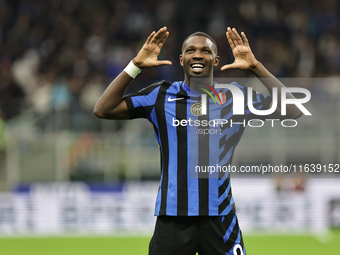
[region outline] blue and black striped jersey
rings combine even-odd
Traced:
[[[129,95],[125,97],[131,119],[138,118],[147,118],[153,125],[156,138],[160,148],[161,158],[161,174],[160,185],[156,201],[155,215],[182,216],[215,216],[232,214],[236,213],[235,204],[232,194],[229,172],[222,171],[209,174],[206,169],[216,169],[230,165],[232,160],[235,148],[239,141],[245,128],[244,122],[250,119],[252,115],[248,108],[247,101],[247,88],[234,83],[244,94],[245,115],[233,115],[233,98],[231,92],[227,89],[221,89],[217,90],[222,99],[222,105],[216,103],[212,98],[208,98],[205,115],[200,112],[201,102],[201,93],[189,88],[184,82],[177,82],[171,83],[164,81],[149,86],[135,94]],[[253,106],[257,109],[267,109],[271,101],[270,97],[253,92]],[[229,122],[223,125],[215,125],[213,120],[224,120]],[[230,126],[231,121],[236,124]]]

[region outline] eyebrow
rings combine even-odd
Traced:
[[[197,48],[197,46],[195,45],[189,45],[187,46],[183,49],[193,48]],[[204,47],[198,47],[203,49],[214,50],[212,49],[211,48],[207,46],[202,46]]]

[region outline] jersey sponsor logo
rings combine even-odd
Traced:
[[[183,99],[185,98],[171,98],[171,95],[168,99],[169,103],[170,102]]]

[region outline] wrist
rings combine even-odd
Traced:
[[[262,64],[261,62],[257,61],[255,62],[250,65],[250,70],[254,73],[255,73],[261,70]]]
[[[137,59],[136,61],[136,57],[133,59],[132,60],[133,64],[140,69],[142,69],[142,68],[141,61],[140,63]]]
[[[142,69],[135,65],[133,60],[131,60],[127,66],[126,66],[124,70],[131,78],[135,78],[142,70]]]

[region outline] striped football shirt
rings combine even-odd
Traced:
[[[218,96],[213,94],[208,90],[204,90],[209,94],[206,98],[207,103],[205,107],[206,114],[202,114],[202,93],[189,88],[184,82],[177,82],[171,83],[163,81],[151,85],[134,94],[129,95],[125,97],[128,108],[130,118],[146,118],[152,123],[161,154],[161,173],[160,184],[155,207],[155,215],[182,216],[215,216],[232,214],[236,213],[235,204],[232,194],[229,171],[225,171],[231,164],[235,148],[239,141],[245,128],[244,123],[253,116],[247,106],[247,89],[233,82],[243,93],[245,110],[244,115],[233,115],[233,99],[231,91],[227,89],[216,89]],[[254,91],[252,96],[254,109],[268,109],[272,98]],[[224,124],[219,125],[222,120]]]

